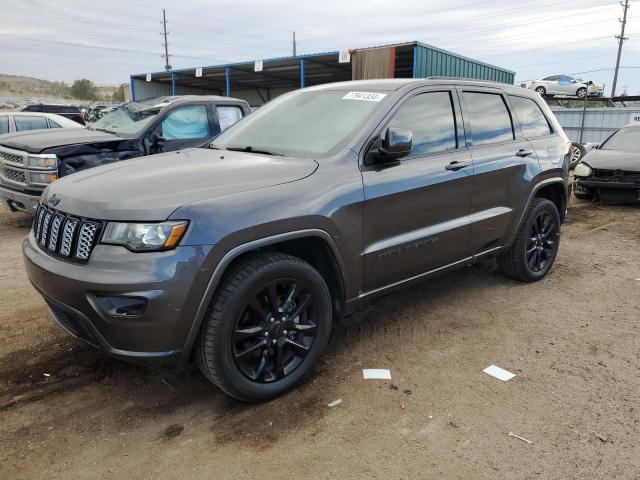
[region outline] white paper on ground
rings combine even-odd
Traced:
[[[326,406],[331,407],[333,407],[338,405],[342,403],[342,399],[338,399],[331,402]]]
[[[503,381],[507,381],[511,379],[516,376],[516,375],[508,371],[494,365],[491,365],[483,370],[483,372],[496,378]]]
[[[390,370],[386,369],[363,369],[363,379],[372,379],[391,380]]]

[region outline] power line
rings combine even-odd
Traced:
[[[617,84],[620,62],[622,50],[623,42],[628,39],[625,35],[625,29],[627,21],[627,14],[629,6],[629,0],[625,0],[623,7],[624,9],[623,18],[621,21],[621,31],[620,35],[615,37],[619,40],[615,71],[613,81],[611,97],[614,97]]]

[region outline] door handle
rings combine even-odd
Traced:
[[[529,156],[533,154],[533,151],[531,150],[520,149],[515,155],[522,158]]]
[[[445,166],[446,170],[455,171],[459,170],[468,166],[469,164],[468,162],[464,161],[454,161]]]

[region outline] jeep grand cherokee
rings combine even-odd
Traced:
[[[330,84],[295,91],[275,99],[217,137],[207,149],[188,149],[100,167],[56,181],[43,195],[32,230],[22,245],[29,278],[48,304],[53,317],[67,332],[117,357],[160,367],[181,367],[194,356],[206,376],[229,395],[247,401],[262,401],[284,393],[307,376],[327,345],[334,316],[346,312],[377,295],[491,255],[506,276],[526,283],[542,279],[556,259],[567,199],[569,141],[545,103],[533,91],[489,82],[437,79],[398,79]]]

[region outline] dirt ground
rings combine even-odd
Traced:
[[[374,301],[366,308],[336,322],[331,346],[312,378],[288,395],[263,405],[247,405],[228,399],[195,370],[179,373],[157,372],[115,361],[69,337],[49,320],[44,304],[28,282],[22,267],[20,243],[30,227],[26,217],[1,211],[0,224],[0,479],[242,479],[246,478],[519,479],[640,479],[640,208],[595,206],[578,201],[570,210],[557,262],[549,275],[537,284],[521,285],[500,277],[491,261],[477,264]],[[481,372],[492,363],[518,374],[513,380],[503,383]],[[362,380],[362,368],[390,368],[393,381]],[[343,404],[329,408],[326,404],[340,398]],[[511,431],[533,443],[507,435]]]

